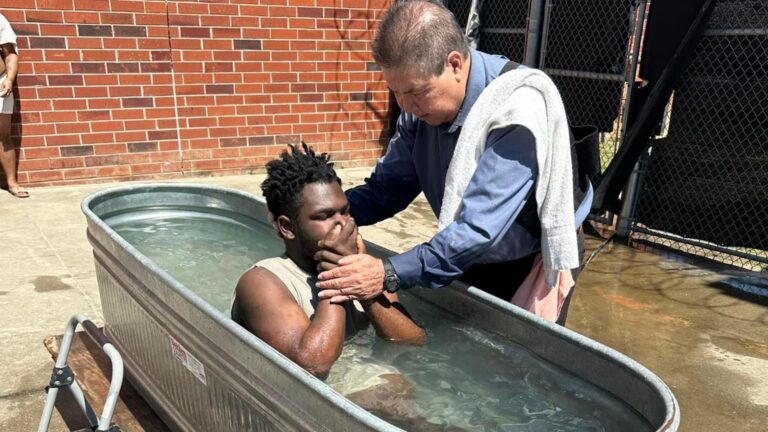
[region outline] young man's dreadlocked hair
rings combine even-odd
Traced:
[[[294,145],[290,146],[290,154],[287,150],[280,153],[280,158],[268,162],[266,166],[268,175],[261,185],[261,189],[266,200],[268,209],[275,218],[283,214],[293,219],[298,215],[299,197],[305,185],[313,183],[329,183],[336,182],[341,186],[341,180],[337,175],[330,160],[330,156],[326,153],[318,155],[302,141],[303,153]]]

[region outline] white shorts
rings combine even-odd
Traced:
[[[5,114],[13,114],[14,106],[14,96],[12,92],[10,92],[7,96],[3,97],[0,98],[2,101],[2,109],[0,113]]]

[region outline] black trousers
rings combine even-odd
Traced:
[[[510,300],[532,269],[537,252],[518,259],[500,263],[478,264],[472,266],[458,279],[463,282],[469,284],[506,301]],[[557,321],[561,325],[565,325],[571,299],[575,290],[575,285],[566,298]],[[583,262],[584,250],[584,242],[583,229],[578,229],[577,242],[579,250],[579,260]],[[571,270],[574,281],[578,279],[582,267]]]

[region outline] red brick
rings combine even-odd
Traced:
[[[28,178],[28,183],[38,183],[42,182],[59,180],[63,179],[62,171],[34,171],[26,174]]]
[[[77,30],[76,26],[71,25],[51,24],[39,24],[39,34],[47,36],[73,36],[77,35]]]
[[[146,131],[128,131],[126,132],[115,132],[115,142],[124,142],[139,141],[146,140]]]
[[[74,12],[63,12],[64,22],[71,23],[94,24],[98,24],[101,22],[98,13],[92,12],[83,12],[78,11]]]
[[[242,37],[242,30],[238,28],[212,28],[212,37],[217,38],[227,38],[238,39]]]
[[[101,0],[74,0],[74,6],[75,10],[110,10],[110,4],[113,2],[108,2]]]
[[[55,133],[56,125],[49,123],[37,124],[25,124],[23,127],[23,133],[27,135],[47,135]]]
[[[208,27],[224,27],[233,25],[231,20],[236,17],[217,15],[201,15],[201,26]]]
[[[91,178],[95,177],[98,171],[94,168],[77,168],[75,169],[67,169],[63,171],[64,177],[66,179]]]
[[[111,98],[107,99],[93,99],[89,100],[89,108],[94,109],[116,109],[121,107],[119,98]]]
[[[115,165],[119,163],[119,157],[116,155],[109,156],[88,156],[84,157],[85,166],[96,166],[111,165]]]
[[[89,123],[78,122],[76,123],[60,123],[55,125],[56,133],[61,134],[75,134],[86,133],[90,132],[90,127]],[[27,132],[26,128],[25,126],[25,132]]]
[[[95,155],[118,155],[123,154],[127,152],[126,144],[122,143],[115,144],[102,144],[94,145]]]
[[[107,177],[111,177],[126,176],[130,174],[130,166],[113,166],[111,167],[105,167],[97,169],[97,173],[98,177],[102,178]]]
[[[126,13],[99,13],[99,21],[104,24],[134,24],[134,14]]]
[[[131,153],[129,154],[120,154],[119,156],[120,164],[126,164],[130,165],[135,164],[147,163],[150,161],[150,157],[148,153]]]
[[[50,163],[48,159],[41,159],[25,160],[23,159],[18,161],[18,171],[30,171],[47,170],[51,168]]]
[[[63,23],[63,15],[61,11],[34,11],[26,11],[26,22],[51,23]]]
[[[109,95],[114,98],[115,103],[110,106],[130,108],[133,107],[143,107],[146,99],[150,99],[148,106],[151,106],[151,98],[138,98],[142,93],[142,89],[140,86],[132,85],[119,85],[117,86],[113,86],[109,88]],[[134,99],[141,99],[141,101],[137,101]]]
[[[93,133],[87,134],[82,136],[81,140],[83,144],[89,144],[112,143],[114,140],[114,135],[111,133]]]
[[[65,63],[36,63],[34,66],[35,74],[41,75],[50,74],[71,74],[69,64]]]
[[[42,122],[59,122],[76,121],[76,113],[72,112],[42,112]]]
[[[38,147],[34,148],[26,147],[21,147],[21,157],[26,160],[36,159],[41,158],[55,158],[60,157],[59,147]]]
[[[93,132],[122,131],[124,130],[124,123],[119,121],[103,121],[101,122],[95,122],[91,123],[91,129]]]
[[[59,159],[51,160],[49,164],[51,169],[74,168],[78,168],[86,166],[85,162],[83,157],[72,157],[70,158],[63,158]]]
[[[219,169],[221,166],[221,160],[206,160],[192,161],[191,164],[192,169],[197,170],[204,170]]]
[[[144,1],[126,0],[111,0],[110,2],[112,11],[121,12],[145,12]]]

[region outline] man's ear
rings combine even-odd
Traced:
[[[277,228],[279,233],[282,238],[290,240],[295,239],[295,234],[294,230],[293,223],[289,217],[285,215],[280,215],[277,219]]]
[[[455,75],[463,75],[463,70],[467,65],[465,60],[461,53],[457,51],[453,51],[448,54],[447,59],[447,64],[452,70]]]

